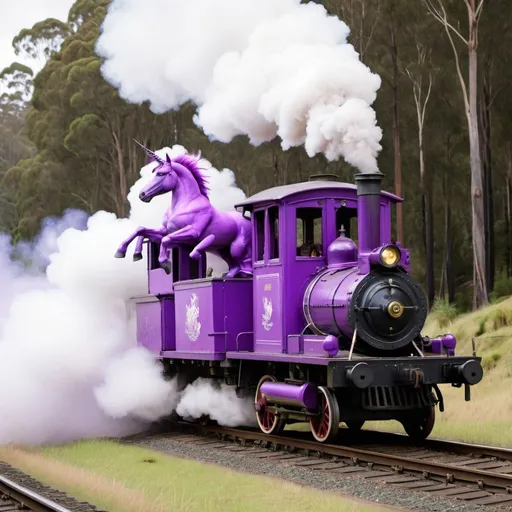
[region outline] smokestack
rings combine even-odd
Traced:
[[[358,205],[358,251],[360,255],[369,253],[380,245],[380,208],[381,182],[384,175],[379,172],[374,173],[359,173],[355,177],[357,187]]]

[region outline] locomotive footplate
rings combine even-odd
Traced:
[[[363,358],[355,360],[339,360],[331,362],[328,367],[328,385],[333,388],[352,387],[363,389],[375,386],[396,387],[394,386],[418,387],[425,385],[431,385],[449,383],[458,387],[467,384],[466,388],[481,381],[483,374],[480,357],[445,357],[427,356],[429,357],[401,358]]]

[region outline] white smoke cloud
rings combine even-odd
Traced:
[[[119,219],[112,213],[101,211],[90,217],[84,226],[85,215],[69,212],[61,219],[47,221],[35,243],[12,247],[7,237],[0,237],[0,354],[3,369],[0,373],[0,443],[42,443],[105,435],[122,435],[142,428],[146,423],[171,413],[180,402],[174,381],[165,382],[161,376],[159,363],[144,349],[136,346],[134,308],[127,306],[131,297],[146,293],[146,261],[133,263],[129,253],[125,259],[114,258],[117,247],[139,225],[158,226],[171,199],[171,194],[155,198],[149,205],[138,201],[138,192],[147,181],[155,164],[150,164],[141,170],[141,177],[130,191],[131,212],[129,218]],[[217,171],[205,160],[202,165],[208,168],[213,203],[226,210],[232,209],[234,202],[245,197],[235,184],[233,174],[230,170]],[[186,152],[182,146],[156,151],[162,156],[167,152],[173,155]],[[13,262],[13,254],[21,255],[28,266]],[[37,270],[48,261],[46,273]],[[227,387],[220,395],[230,393]]]
[[[372,107],[382,80],[362,63],[352,45],[347,43],[349,29],[344,22],[328,14],[323,6],[313,3],[302,4],[297,0],[151,0],[143,3],[137,0],[113,0],[95,51],[106,60],[102,68],[103,76],[117,88],[124,99],[136,103],[149,101],[154,112],[160,113],[177,108],[188,99],[199,105],[195,121],[211,139],[229,143],[236,135],[246,134],[254,146],[280,136],[283,149],[304,144],[309,157],[322,152],[330,161],[342,157],[363,172],[375,172],[382,134]],[[167,29],[155,31],[155,23]]]
[[[213,386],[208,379],[199,378],[187,386],[181,394],[176,410],[177,414],[185,418],[200,419],[203,415],[207,415],[213,420],[225,426],[252,425],[256,425],[255,413],[251,401],[241,401],[236,395],[234,388],[223,383],[218,386]]]

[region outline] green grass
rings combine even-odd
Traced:
[[[283,480],[234,472],[220,466],[173,458],[150,450],[100,440],[80,442],[68,445],[34,449],[0,448],[0,458],[46,482],[70,493],[83,500],[89,500],[111,512],[162,512],[166,511],[187,512],[247,511],[262,512],[266,511],[295,512],[318,510],[329,512],[379,512],[387,509],[346,498],[336,494],[303,487]]]
[[[451,331],[457,338],[456,355],[472,355],[472,338],[475,338],[477,355],[481,357],[484,370],[484,376],[481,382],[471,388],[471,402],[464,402],[464,390],[445,386],[440,387],[445,399],[445,413],[437,413],[436,425],[431,436],[512,447],[512,394],[510,390],[512,386],[512,296],[486,308],[450,319],[446,325],[440,326],[447,320],[445,315],[439,322],[439,314],[435,311],[429,316],[423,333],[432,336]]]

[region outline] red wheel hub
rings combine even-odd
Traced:
[[[321,398],[320,411],[321,409],[320,415],[311,419],[311,424],[312,428],[315,432],[318,437],[323,439],[327,437],[329,433],[331,416],[328,402],[327,402],[326,398],[322,393]]]
[[[258,384],[254,401],[257,421],[262,432],[269,434],[276,434],[282,431],[287,422],[280,418],[279,415],[271,411],[266,398],[261,392],[261,385],[265,382],[271,381],[272,382],[276,382],[276,378],[271,375],[264,375]]]

